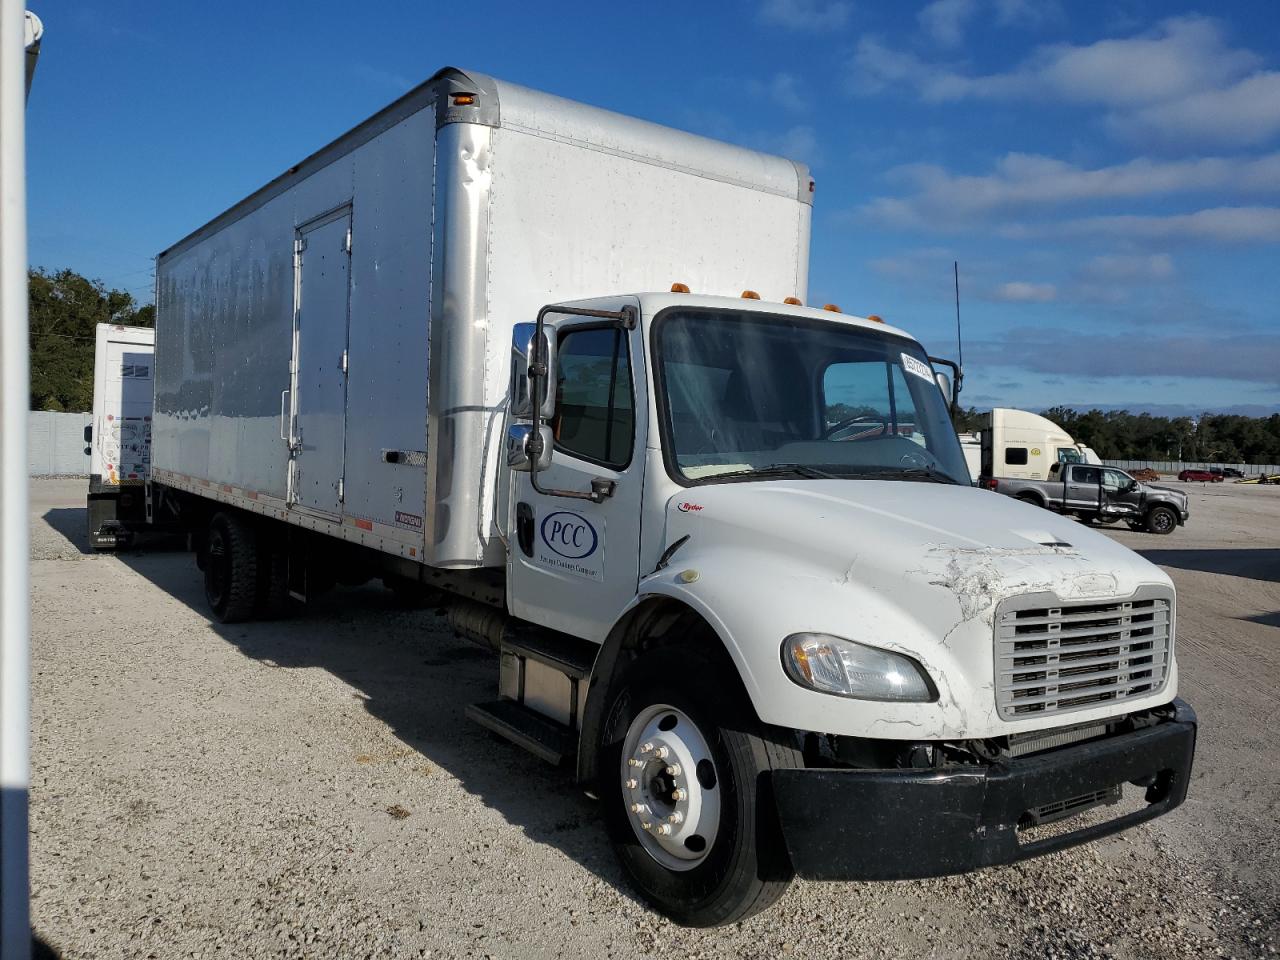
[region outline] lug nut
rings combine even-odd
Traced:
[[[625,788],[632,790],[636,789],[638,785],[638,781],[634,779],[629,779],[625,781]]]
[[[641,765],[641,761],[635,758],[628,758],[628,765],[632,767],[636,767]]]
[[[682,770],[679,763],[675,763],[665,767],[665,771],[669,776],[677,777],[681,775]]]
[[[659,825],[656,832],[660,835],[665,836],[671,834],[671,827],[667,824],[664,823]]]
[[[682,822],[684,818],[681,812],[678,811],[671,814],[667,819],[670,824],[678,824]]]
[[[631,812],[638,814],[644,809],[644,805],[638,802],[630,804],[630,808]]]
[[[654,752],[656,759],[664,759],[669,756],[669,749],[664,746],[660,746]]]
[[[677,801],[684,801],[687,797],[687,791],[682,788],[678,788],[673,791],[673,799]]]
[[[642,753],[648,753],[654,750],[654,744],[650,742],[647,742],[641,746],[640,751]]]
[[[642,829],[646,831],[650,831],[652,825],[648,822],[642,822],[641,825]]]

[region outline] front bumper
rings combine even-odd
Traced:
[[[975,769],[933,770],[785,769],[771,774],[783,834],[795,870],[803,878],[821,880],[899,880],[947,875],[1018,861],[1097,839],[1169,812],[1185,799],[1193,760],[1197,723],[1194,711],[1184,701],[1175,700],[1175,717],[1157,725],[1089,743]],[[1138,811],[1033,842],[1021,842],[1016,827],[1026,812],[1152,776],[1156,779],[1146,790],[1147,805]]]

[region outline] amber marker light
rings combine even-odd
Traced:
[[[686,294],[690,293],[690,289],[685,283],[676,282],[671,285],[671,293],[682,293]]]
[[[741,298],[745,299],[760,300],[760,295],[756,292],[752,290],[744,290],[741,295]]]
[[[879,323],[883,323],[885,322],[880,316],[873,314],[869,314],[866,319],[869,321]]]
[[[452,96],[452,102],[454,106],[463,106],[475,104],[476,98],[474,94],[456,94]]]
[[[836,313],[840,313],[842,312],[839,306],[834,304],[828,303],[823,306],[823,310]]]
[[[789,305],[798,305],[802,306],[803,302],[799,298],[793,297],[786,297],[783,302]]]

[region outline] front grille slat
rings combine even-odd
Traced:
[[[1150,586],[1131,599],[1102,602],[1044,604],[1043,597],[1015,598],[1002,604],[996,619],[995,656],[996,701],[1000,713],[1006,719],[1026,719],[1096,706],[1112,701],[1147,696],[1164,688],[1172,660],[1172,592]]]

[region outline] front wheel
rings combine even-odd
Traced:
[[[1150,510],[1146,519],[1146,530],[1153,534],[1166,535],[1172,533],[1177,525],[1177,516],[1170,507],[1157,506]]]
[[[801,765],[801,757],[784,732],[773,733],[761,725],[737,688],[736,677],[707,681],[717,671],[709,664],[692,665],[686,652],[676,665],[655,666],[662,653],[656,651],[634,665],[615,693],[604,728],[601,746],[601,782],[605,816],[615,854],[643,897],[678,923],[702,928],[737,922],[774,904],[794,876],[783,843],[772,798],[769,773],[776,768]]]

